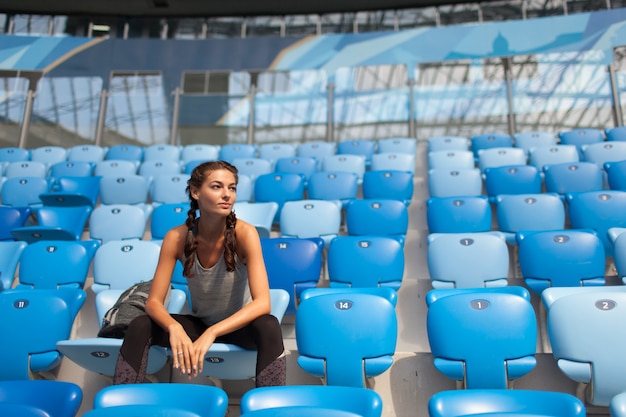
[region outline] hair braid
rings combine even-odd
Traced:
[[[224,250],[224,259],[227,267],[227,271],[231,272],[235,270],[235,266],[236,264],[235,260],[236,246],[236,230],[235,228],[237,220],[236,216],[234,211],[227,216],[226,223],[226,228],[224,234],[225,239]]]
[[[193,276],[192,268],[195,258],[197,247],[197,240],[195,232],[196,224],[196,213],[198,208],[198,204],[196,200],[192,199],[190,203],[190,208],[188,212],[187,218],[185,223],[188,229],[187,235],[184,248],[184,255],[183,276],[189,278]]]

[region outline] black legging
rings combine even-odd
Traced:
[[[130,324],[121,347],[113,382],[115,384],[143,382],[145,378],[148,352],[151,345],[170,347],[169,334],[146,314],[134,319]],[[268,314],[259,317],[248,325],[231,333],[218,337],[214,342],[234,344],[244,348],[257,350],[256,376],[258,376],[266,367],[283,354],[284,348],[281,327],[276,317]],[[173,314],[172,317],[181,324],[192,341],[196,341],[207,328],[200,318],[189,315]]]

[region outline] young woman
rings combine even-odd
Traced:
[[[236,218],[233,207],[236,197],[238,174],[235,167],[224,161],[204,162],[192,171],[187,188],[190,204],[186,223],[170,230],[165,236],[146,306],[147,315],[138,317],[130,323],[120,351],[113,380],[114,384],[144,382],[148,352],[150,345],[170,346],[173,356],[173,366],[185,375],[196,376],[202,372],[205,355],[214,342],[232,343],[246,348],[257,349],[256,386],[284,385],[286,372],[283,340],[280,325],[275,317],[270,314],[270,297],[268,280],[258,234],[254,226]],[[183,263],[183,274],[187,279],[192,308],[191,315],[170,314],[164,304],[170,285],[172,273],[178,259]]]

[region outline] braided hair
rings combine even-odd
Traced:
[[[195,260],[196,252],[198,246],[196,233],[197,225],[197,214],[199,207],[197,200],[192,197],[192,188],[196,189],[200,189],[209,173],[213,171],[222,169],[230,171],[235,176],[235,182],[238,183],[238,171],[236,167],[229,163],[224,161],[208,161],[197,166],[192,172],[187,184],[186,191],[190,201],[190,208],[185,223],[188,229],[188,232],[184,248],[184,256],[183,275],[188,278],[193,277],[192,266]],[[233,210],[226,218],[226,228],[224,234],[225,241],[224,255],[227,271],[231,272],[235,270],[236,235],[235,230],[237,219]]]

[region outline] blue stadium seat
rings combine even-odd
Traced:
[[[182,203],[189,203],[189,197],[186,190],[188,177],[190,175],[182,174],[169,174],[156,176],[151,183],[149,191],[149,199],[153,206],[156,206],[161,204]]]
[[[126,240],[143,239],[147,227],[147,223],[149,214],[138,206],[127,204],[113,204],[111,205],[100,205],[95,208],[90,216],[88,228],[89,228],[89,237],[97,241],[101,244],[114,240]]]
[[[373,171],[380,170],[394,170],[405,171],[413,173],[415,172],[416,162],[416,158],[414,154],[410,154],[398,152],[385,152],[383,153],[377,153],[372,156],[369,169]]]
[[[311,157],[315,158],[318,162],[318,170],[321,169],[321,165],[324,158],[329,155],[333,155],[337,153],[336,145],[334,142],[316,141],[310,141],[301,143],[297,146],[296,151],[297,156],[302,157]]]
[[[512,147],[498,147],[478,150],[478,166],[484,174],[485,169],[498,167],[523,165],[527,164],[527,156],[523,149]]]
[[[382,153],[391,152],[396,153],[403,153],[412,155],[416,155],[417,147],[417,142],[416,138],[410,137],[391,137],[387,138],[382,138],[378,139],[377,153]]]
[[[604,171],[606,172],[607,184],[609,189],[626,191],[626,160],[621,161],[613,162],[606,162],[604,165]]]
[[[151,238],[153,240],[160,241],[164,239],[166,233],[174,227],[184,224],[186,221],[190,207],[188,203],[176,203],[174,204],[162,204],[154,208],[152,212],[149,225]]]
[[[241,415],[243,416],[263,410],[277,414],[281,413],[285,408],[298,407],[294,411],[301,410],[305,407],[318,407],[322,408],[316,415],[320,416],[325,415],[324,410],[328,409],[348,412],[352,415],[364,417],[382,417],[383,401],[380,395],[374,390],[367,388],[343,386],[311,385],[301,385],[297,386],[264,387],[253,389],[246,392],[241,399],[240,404]]]
[[[95,145],[85,144],[87,145],[79,145],[73,146],[67,149],[67,161],[78,161],[89,162],[94,164],[104,159],[106,151],[103,147]]]
[[[521,389],[473,389],[471,390],[446,390],[435,393],[428,401],[428,407],[429,417],[468,417],[472,415],[484,416],[489,415],[496,416],[509,415],[541,416],[566,417],[585,417],[587,411],[583,402],[575,396],[567,393],[552,391]]]
[[[626,390],[626,382],[623,377],[626,368],[626,364],[623,360],[623,347],[626,343],[626,332],[618,330],[623,324],[626,305],[626,286],[605,286],[603,287],[555,287],[544,290],[542,294],[542,300],[547,312],[547,325],[552,354],[560,370],[569,378],[577,383],[588,404],[603,407],[609,406],[612,398]]]
[[[559,145],[532,148],[529,153],[529,164],[536,166],[542,173],[546,165],[562,163],[574,163],[580,161],[580,157],[577,149],[575,145],[557,144]]]
[[[72,288],[62,288],[51,290],[11,289],[0,292],[0,329],[5,339],[12,342],[0,344],[0,355],[4,358],[3,365],[0,369],[0,381],[36,379],[37,375],[44,375],[55,370],[61,363],[63,356],[56,348],[57,341],[69,338],[75,317],[85,302],[86,294],[84,290]]]
[[[585,145],[582,146],[582,160],[595,163],[602,169],[606,162],[614,162],[626,160],[626,142],[620,141],[606,141]]]
[[[27,243],[22,241],[0,241],[0,292],[12,288],[20,258],[22,252],[27,245]]]
[[[123,160],[135,162],[136,164],[140,164],[143,160],[143,155],[145,147],[139,145],[127,144],[117,144],[109,147],[106,153],[105,160]]]
[[[2,205],[14,207],[18,208],[25,207],[35,208],[43,205],[40,195],[49,191],[50,185],[48,179],[40,177],[14,177],[5,179],[0,192],[1,194]]]
[[[288,201],[302,200],[304,197],[304,184],[305,180],[302,175],[288,172],[285,173],[279,172],[260,175],[254,182],[254,202],[274,202],[278,204],[278,209],[274,219],[275,224],[280,221],[280,214],[284,204]]]
[[[48,176],[48,168],[45,163],[41,162],[33,161],[16,161],[14,162],[9,162],[5,169],[4,176],[8,178],[19,177],[37,177],[44,178]]]
[[[527,286],[538,295],[547,287],[580,286],[600,286],[605,285],[605,253],[603,244],[593,231],[568,229],[563,230],[528,232],[521,232],[517,233],[518,249],[518,257],[522,275]]]
[[[365,156],[356,154],[336,154],[324,157],[320,171],[333,172],[341,171],[355,173],[358,179],[358,184],[362,183],[363,176],[366,170],[366,161]]]
[[[57,163],[65,161],[67,158],[67,149],[61,146],[42,146],[31,150],[30,160],[37,162],[42,162],[49,168],[53,165]]]
[[[621,279],[622,283],[626,284],[626,233],[622,233],[615,237],[613,243],[614,253],[613,258],[616,271],[619,278]]]
[[[93,173],[94,176],[116,176],[135,175],[138,173],[139,161],[116,159],[106,159],[106,160],[98,162],[95,166]]]
[[[318,162],[316,158],[312,157],[303,157],[296,156],[292,157],[286,157],[277,159],[273,169],[277,172],[291,172],[300,174],[305,177],[305,186],[307,186],[310,178],[318,169]]]
[[[31,158],[31,151],[23,148],[15,147],[7,146],[9,147],[4,147],[0,148],[0,162],[14,162],[29,161]]]
[[[23,227],[29,219],[32,209],[29,207],[16,207],[0,205],[0,241],[15,241],[14,237],[11,233],[11,230],[16,227]]]
[[[354,291],[343,293],[324,293],[301,300],[295,318],[297,348],[299,353],[298,364],[306,372],[323,380],[325,385],[336,385],[358,387],[370,387],[369,379],[380,375],[391,367],[395,353],[398,328],[395,306],[382,296]]]
[[[31,406],[44,412],[46,416],[63,417],[76,417],[83,400],[83,389],[77,384],[72,382],[56,380],[16,380],[14,381],[0,381],[0,404],[14,404]]]
[[[90,215],[92,211],[91,206],[42,206],[34,209],[34,214],[36,218],[35,224],[28,224],[22,227],[14,228],[11,232],[16,240],[22,240],[31,243],[44,240],[81,240]]]
[[[513,135],[514,141],[513,146],[523,149],[529,155],[531,148],[542,147],[549,147],[557,144],[557,138],[554,133],[546,131],[531,131],[527,132],[520,132]]]
[[[143,155],[143,162],[148,161],[173,161],[178,162],[181,158],[181,149],[179,146],[168,144],[155,144],[144,147]]]
[[[440,150],[438,151],[430,151],[427,156],[428,158],[428,165],[429,169],[471,169],[475,167],[475,162],[473,153],[468,150]]]
[[[405,263],[404,249],[398,241],[392,238],[381,236],[340,236],[332,240],[327,254],[328,279],[330,287],[349,287],[353,288],[364,287],[389,287],[399,291],[403,280]]]
[[[498,232],[483,232],[481,233],[432,233],[428,235],[427,262],[432,286],[436,289],[500,287],[508,285],[508,279],[510,258],[508,249],[504,235]]]
[[[281,143],[276,142],[272,143],[264,143],[258,146],[258,157],[270,161],[273,169],[277,160],[281,158],[287,158],[296,156],[296,152],[297,146],[291,143]]]
[[[257,155],[257,149],[255,145],[247,144],[225,144],[220,147],[219,155],[219,159],[232,163],[237,158],[255,158]]]
[[[350,140],[340,141],[337,145],[337,154],[342,155],[359,155],[364,157],[365,161],[365,166],[369,167],[371,163],[373,155],[377,152],[377,142],[372,139],[354,139]]]
[[[487,232],[492,230],[492,207],[486,196],[471,196],[469,197],[431,197],[426,202],[426,212],[428,229],[429,233],[456,233]]]
[[[238,218],[243,220],[255,226],[258,233],[261,238],[266,238],[270,236],[278,208],[278,204],[275,202],[242,202],[236,201],[233,206],[233,210]]]
[[[599,166],[592,162],[586,162],[572,162],[547,165],[543,167],[545,188],[546,192],[551,193],[555,193],[563,196],[568,193],[603,190],[603,175],[602,170]]]
[[[36,289],[83,288],[87,278],[93,257],[98,246],[97,242],[85,240],[83,241],[41,241],[32,243],[25,247],[20,256],[20,266],[18,274],[18,282],[15,288]]]
[[[118,204],[129,204],[138,205],[147,204],[149,200],[150,184],[152,183],[146,177],[139,175],[124,175],[122,176],[106,176],[101,178],[100,183],[100,202],[105,205]]]
[[[428,152],[440,151],[459,150],[469,150],[470,141],[469,138],[462,136],[437,136],[428,138]]]
[[[411,172],[395,170],[371,170],[365,172],[361,189],[363,198],[368,199],[393,199],[402,201],[408,206],[411,202],[414,192],[414,176]]]
[[[192,144],[184,145],[181,152],[180,158],[183,163],[187,163],[191,161],[211,161],[219,159],[220,146],[218,145],[203,144],[197,143],[199,144]]]
[[[306,199],[285,202],[282,210],[280,216],[279,224],[281,236],[287,237],[310,238],[321,238],[326,248],[333,239],[339,235],[341,227],[341,206],[339,202],[320,200],[315,200]]]
[[[357,174],[352,172],[336,171],[319,171],[312,174],[309,178],[306,191],[309,199],[335,201],[340,201],[344,208],[351,201],[358,197],[359,185],[359,179]]]
[[[595,128],[576,128],[574,129],[560,131],[557,133],[560,143],[566,145],[573,145],[577,148],[581,161],[583,158],[582,146],[605,141],[604,140],[603,131]]]
[[[98,203],[100,188],[100,177],[92,176],[63,176],[55,179],[49,191],[39,195],[44,205],[49,206],[80,206],[85,205],[94,208]]]
[[[430,197],[449,197],[472,196],[478,196],[482,194],[483,186],[483,180],[481,175],[481,171],[477,168],[465,169],[452,169],[443,168],[439,169],[432,169],[428,171],[428,186]]]
[[[145,177],[151,181],[155,178],[160,175],[174,175],[182,173],[182,167],[179,160],[144,160],[140,165],[138,170],[138,174]]]
[[[500,167],[486,168],[483,173],[486,193],[491,202],[495,202],[498,195],[503,194],[532,194],[541,193],[543,187],[541,174],[537,167],[533,165],[514,165]]]
[[[270,288],[285,290],[290,296],[289,304],[286,310],[285,314],[291,315],[295,314],[302,292],[307,289],[316,287],[322,273],[323,261],[323,242],[319,239],[307,239],[279,237],[275,238],[261,238],[261,244],[269,280]]]
[[[618,394],[611,398],[609,406],[610,414],[613,417],[622,417],[626,416],[626,392]]]
[[[499,195],[496,199],[496,209],[497,229],[504,234],[508,244],[514,246],[517,244],[516,237],[516,233],[523,231],[554,230],[560,230],[565,228],[566,222],[566,210],[563,201],[557,194],[549,193],[540,193],[536,194],[507,194]]]
[[[408,228],[408,209],[405,204],[401,201],[389,199],[355,199],[348,204],[346,208],[345,220],[346,224],[347,234],[353,236],[362,236],[371,235],[392,237],[404,245]]]
[[[478,160],[478,154],[480,150],[482,150],[497,147],[513,147],[513,142],[512,138],[509,134],[498,132],[489,132],[481,134],[477,134],[470,137],[470,148],[473,153],[476,160]]]
[[[617,126],[619,127],[609,128],[605,128],[604,131],[605,136],[607,141],[626,141],[626,126]]]
[[[89,176],[93,175],[94,168],[97,162],[81,161],[69,160],[67,161],[59,162],[52,165],[49,170],[48,176],[52,178],[64,177],[71,176],[75,177],[84,176]]]
[[[535,354],[537,346],[537,319],[527,290],[522,287],[505,287],[496,289],[440,290],[432,290],[427,295],[427,333],[435,367],[447,377],[461,382],[463,387],[469,390],[478,389],[510,389],[510,381],[520,378],[533,370],[536,364]]]
[[[238,157],[233,159],[231,163],[237,168],[239,174],[246,175],[251,178],[253,182],[255,181],[258,176],[274,172],[274,167],[273,163],[269,160],[260,158],[242,158]]]

